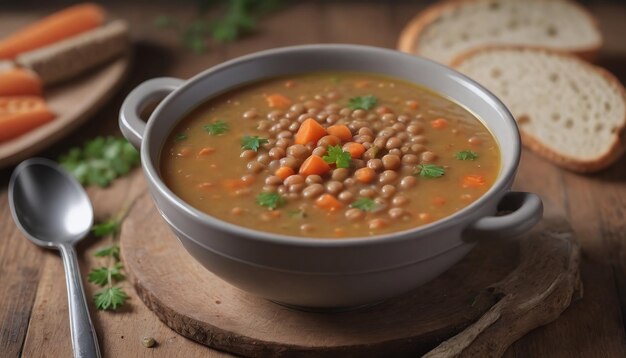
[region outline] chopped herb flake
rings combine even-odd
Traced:
[[[354,110],[358,109],[369,110],[375,107],[377,103],[377,99],[376,97],[372,95],[367,95],[369,96],[363,96],[350,98],[348,103],[348,107]]]
[[[370,211],[368,212],[374,211],[377,209],[377,205],[375,201],[369,198],[368,198],[363,197],[356,200],[350,205],[352,208],[356,208],[365,211]]]
[[[262,138],[258,136],[249,136],[247,135],[242,138],[242,149],[257,151],[262,145],[269,143],[268,139]]]
[[[435,178],[443,176],[445,174],[445,170],[443,167],[431,164],[419,164],[418,167],[419,172],[417,173],[416,174],[422,177],[431,178]]]
[[[335,146],[328,146],[327,153],[322,159],[327,163],[331,164],[335,164],[337,168],[349,168],[351,163],[351,154],[348,152],[343,150],[339,144]]]
[[[291,210],[287,212],[287,213],[290,218],[299,219],[303,219],[307,217],[307,213],[302,210]]]
[[[174,139],[175,139],[176,142],[184,141],[184,140],[188,139],[188,138],[187,134],[183,133],[179,133],[177,134],[176,134]]]
[[[229,129],[229,125],[225,122],[223,120],[219,120],[214,123],[210,124],[204,126],[204,129],[211,135],[220,135],[226,133]]]
[[[128,298],[127,294],[120,288],[112,286],[103,289],[94,295],[94,302],[97,309],[102,310],[107,310],[111,309],[114,310],[123,305]]]
[[[260,206],[266,207],[271,210],[274,210],[286,204],[286,200],[279,194],[274,192],[263,192],[257,196],[256,201]]]
[[[477,159],[478,158],[478,154],[473,151],[465,150],[456,153],[455,156],[456,159],[466,161],[473,161]]]

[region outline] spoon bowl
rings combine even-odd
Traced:
[[[59,249],[64,263],[69,303],[70,327],[74,357],[100,357],[97,338],[91,321],[83,288],[74,244],[86,236],[93,224],[93,210],[88,196],[80,184],[68,173],[52,161],[41,158],[32,158],[21,163],[14,171],[10,179],[8,194],[11,213],[17,225],[27,238],[39,246]]]

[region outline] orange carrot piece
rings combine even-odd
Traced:
[[[448,126],[448,122],[446,119],[442,118],[438,118],[432,121],[431,122],[431,127],[435,129],[444,129]]]
[[[344,206],[343,205],[339,200],[332,195],[330,194],[324,194],[317,199],[315,203],[318,208],[330,211],[335,211],[340,209]]]
[[[31,96],[15,96],[13,97],[4,97],[0,98],[0,142],[8,141],[17,137],[52,120],[55,116],[47,107],[43,98]]]
[[[284,180],[288,177],[295,174],[295,171],[290,167],[284,166],[279,168],[278,168],[275,173],[275,175],[279,177],[282,180]]]
[[[22,96],[26,95],[41,96],[43,92],[42,89],[43,85],[41,80],[36,73],[25,69],[17,68],[12,69],[0,72],[0,96]]]
[[[486,183],[484,176],[480,175],[468,175],[463,178],[463,187],[466,188],[477,188],[485,185]]]
[[[356,180],[362,183],[369,183],[374,180],[375,176],[375,171],[372,169],[368,167],[357,169],[354,174]]]
[[[438,196],[433,198],[432,197],[431,203],[436,206],[441,206],[445,205],[447,201],[446,200],[445,198]]]
[[[337,137],[343,141],[343,142],[347,142],[352,140],[352,134],[349,128],[345,125],[333,125],[329,127],[328,126],[327,131],[328,133]]]
[[[370,82],[366,80],[359,80],[361,81],[357,81],[354,85],[355,88],[365,88],[369,86]]]
[[[364,154],[366,150],[364,146],[362,144],[354,142],[349,142],[344,145],[343,149],[348,152],[349,152],[352,158],[361,158],[363,154]]]
[[[234,190],[244,188],[250,185],[250,183],[246,181],[239,178],[240,179],[226,179],[222,181],[223,186],[227,188],[227,189]]]
[[[271,94],[266,97],[266,100],[269,107],[274,108],[282,109],[286,109],[290,106],[292,102],[290,99],[283,95],[279,94]]]
[[[317,142],[321,138],[327,134],[326,130],[313,118],[308,118],[301,124],[295,136],[295,144],[306,144],[310,142]]]
[[[12,34],[0,41],[0,58],[11,59],[22,53],[48,45],[68,38],[78,34],[95,28],[103,24],[105,19],[105,10],[98,5],[90,3],[85,3],[72,6],[58,12],[52,14]]]
[[[409,108],[414,110],[419,108],[419,103],[417,101],[413,100],[409,100],[405,102],[407,103],[406,104]]]
[[[215,148],[211,147],[203,147],[198,153],[199,156],[205,156],[211,154],[215,152]]]
[[[306,176],[311,175],[322,175],[328,173],[331,169],[329,165],[319,156],[315,155],[311,155],[303,162],[299,169],[299,173]]]

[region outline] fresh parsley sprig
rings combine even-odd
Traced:
[[[422,177],[429,178],[437,178],[443,176],[445,173],[445,168],[443,167],[432,164],[421,164],[417,166],[418,172],[414,175],[418,175]]]
[[[375,211],[378,207],[378,206],[374,200],[370,198],[363,197],[356,200],[352,203],[351,202],[350,207],[359,209],[365,211],[370,212]]]
[[[286,204],[286,199],[279,194],[275,192],[263,192],[258,195],[256,199],[257,204],[261,206],[266,207],[271,210],[274,210],[283,206]]]
[[[331,164],[335,164],[337,168],[349,168],[352,160],[351,155],[349,152],[343,150],[339,144],[335,146],[328,146],[326,155],[322,157],[325,162]]]
[[[222,120],[219,120],[215,122],[204,126],[204,130],[208,132],[211,135],[221,135],[229,131],[229,124]]]
[[[242,144],[241,148],[245,150],[249,150],[258,151],[259,148],[263,145],[269,143],[268,139],[257,136],[249,136],[247,135],[242,138]]]
[[[479,155],[475,152],[470,150],[465,150],[458,152],[455,154],[455,158],[459,160],[468,161],[473,161],[477,159],[478,159]]]
[[[365,110],[369,110],[375,107],[378,101],[376,97],[372,95],[368,95],[366,96],[362,96],[350,98],[348,103],[348,107],[354,110],[361,109]]]
[[[71,149],[65,154],[60,156],[58,161],[61,166],[67,170],[83,185],[97,185],[102,187],[106,187],[115,179],[126,174],[140,163],[140,157],[138,152],[125,138],[105,137],[97,137],[88,141],[81,147],[76,147]]]

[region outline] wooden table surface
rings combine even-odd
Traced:
[[[626,357],[626,156],[609,169],[599,174],[584,176],[563,171],[525,150],[515,189],[536,192],[543,198],[547,215],[560,214],[569,218],[583,247],[582,277],[584,284],[584,298],[574,303],[557,321],[533,331],[510,348],[506,357]],[[117,134],[117,112],[125,95],[141,81],[158,76],[188,77],[204,69],[234,57],[260,50],[287,45],[326,42],[355,43],[393,48],[404,24],[425,5],[420,2],[313,2],[294,3],[262,20],[259,33],[232,44],[212,45],[206,54],[199,55],[182,48],[176,34],[156,29],[152,22],[157,15],[166,14],[185,19],[193,18],[194,5],[179,6],[163,2],[106,2],[111,13],[129,20],[136,46],[135,61],[130,77],[118,95],[100,112],[66,139],[40,154],[52,158],[89,138],[104,134]],[[65,286],[62,265],[58,253],[39,249],[25,239],[14,225],[9,212],[6,189],[11,168],[0,170],[0,357],[71,357]],[[155,317],[127,285],[131,298],[126,308],[115,313],[91,311],[104,357],[131,357],[144,356],[167,357],[219,356],[223,355],[177,335]],[[592,12],[598,16],[606,42],[599,62],[626,83],[626,4],[617,2],[587,2]],[[130,177],[120,180],[106,190],[92,188],[88,190],[94,205],[97,219],[104,219],[117,211],[124,202],[138,195],[136,182],[143,180],[138,171]],[[44,5],[25,4],[0,7],[0,36],[17,26],[63,5],[57,2]],[[106,243],[90,238],[78,247],[83,273],[93,264],[91,252]],[[141,345],[142,336],[153,336],[159,345],[149,350]],[[88,297],[93,294],[93,286],[85,283]]]

